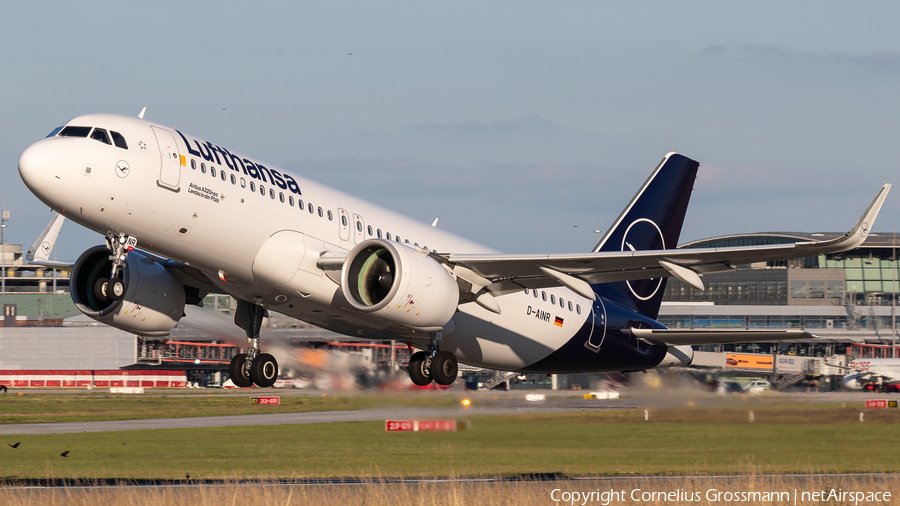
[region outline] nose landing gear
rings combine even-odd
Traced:
[[[254,384],[260,387],[271,387],[278,378],[278,363],[272,355],[260,352],[259,345],[259,333],[263,318],[267,316],[267,310],[260,306],[243,300],[238,300],[235,316],[235,323],[246,331],[248,338],[248,349],[246,354],[238,354],[232,360],[229,367],[229,372],[233,383],[239,387],[248,387]]]
[[[424,386],[430,384],[432,380],[440,385],[451,385],[458,376],[458,361],[453,353],[446,351],[439,351],[439,342],[441,338],[441,333],[430,333],[431,341],[426,351],[412,354],[409,361],[408,371],[411,380],[415,385]]]
[[[115,301],[123,299],[125,294],[125,287],[124,282],[121,276],[121,272],[125,265],[125,261],[129,252],[133,250],[137,244],[137,238],[132,236],[126,236],[123,234],[113,234],[111,233],[106,235],[106,244],[111,253],[109,259],[112,263],[110,278],[99,278],[95,283],[93,288],[95,296],[102,301]]]

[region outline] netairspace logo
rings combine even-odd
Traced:
[[[577,491],[551,490],[550,499],[558,504],[579,505],[598,504],[602,506],[608,506],[614,503],[670,502],[676,504],[705,501],[715,503],[736,503],[759,502],[788,504],[831,503],[838,502],[857,506],[864,504],[883,504],[891,502],[891,492],[877,491],[846,491],[839,489],[812,491],[801,491],[797,489],[790,491],[725,491],[712,488],[704,491],[694,491],[679,489],[672,491],[649,491],[640,489],[624,490],[616,490],[611,488],[607,490]]]

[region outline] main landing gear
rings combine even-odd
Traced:
[[[430,333],[431,341],[426,351],[417,352],[411,355],[409,362],[408,370],[411,381],[418,386],[426,386],[433,381],[440,385],[451,385],[458,376],[458,361],[453,353],[446,351],[439,351],[440,333]]]
[[[137,238],[120,234],[107,234],[106,239],[107,246],[111,252],[109,259],[112,263],[111,273],[109,278],[99,278],[95,283],[93,289],[95,294],[100,300],[107,301],[116,301],[124,298],[125,292],[125,287],[124,282],[121,276],[121,272],[124,267],[128,253],[133,250],[137,243]]]
[[[260,387],[271,387],[278,378],[278,363],[272,355],[260,352],[259,345],[259,334],[263,318],[268,315],[266,309],[258,305],[250,303],[244,300],[238,300],[235,316],[235,323],[246,331],[248,338],[248,348],[247,353],[238,354],[232,360],[229,367],[229,371],[232,382],[238,387],[249,387],[255,384]]]

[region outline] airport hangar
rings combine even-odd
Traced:
[[[735,271],[705,275],[703,292],[669,277],[658,321],[672,328],[805,329],[818,338],[790,343],[759,343],[695,347],[694,373],[718,376],[767,377],[781,384],[808,383],[828,389],[838,389],[844,371],[838,367],[849,362],[849,357],[898,357],[896,299],[900,286],[900,270],[896,258],[897,236],[893,233],[872,233],[861,247],[844,253],[736,266]],[[5,316],[0,329],[0,371],[67,369],[100,369],[157,368],[186,371],[188,379],[200,384],[220,384],[229,361],[239,348],[215,336],[179,323],[168,340],[142,338],[95,322],[80,314],[69,297],[68,271],[25,265],[21,246],[6,244],[0,294]],[[327,349],[362,355],[373,365],[396,367],[408,358],[403,343],[363,343],[284,317],[272,317],[268,330],[276,340],[304,349]],[[589,388],[599,380],[591,375],[524,375],[460,369],[468,384],[490,386],[503,383],[512,388]],[[759,245],[829,240],[842,234],[830,233],[769,232],[722,236],[688,242],[678,248],[700,248]],[[226,295],[209,295],[204,301],[205,310],[226,314],[234,308],[234,301]]]

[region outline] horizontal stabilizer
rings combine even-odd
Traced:
[[[31,264],[36,265],[55,266],[66,267],[74,264],[71,262],[65,262],[51,261],[49,257],[55,245],[62,225],[65,219],[61,214],[55,213],[53,218],[26,253],[26,259]]]
[[[636,337],[656,345],[667,345],[671,346],[746,343],[787,341],[813,339],[817,337],[813,334],[805,331],[795,330],[750,330],[736,329],[732,330],[722,329],[631,329],[632,334]]]

